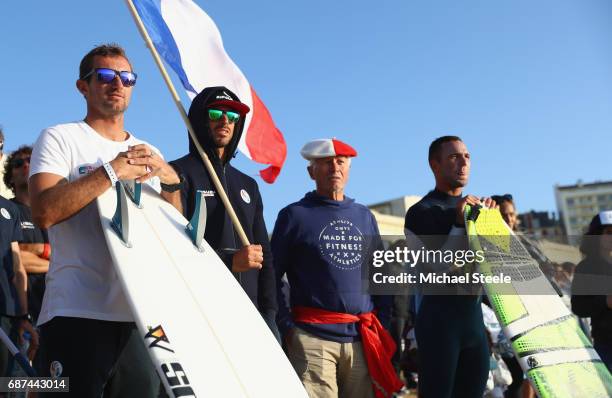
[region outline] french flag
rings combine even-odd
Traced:
[[[206,87],[224,85],[238,95],[241,101],[249,106],[251,110],[245,121],[245,129],[238,147],[241,152],[254,161],[270,165],[265,169],[260,171],[260,175],[265,182],[273,183],[280,172],[286,157],[286,144],[281,132],[276,127],[270,113],[244,75],[225,51],[220,32],[211,18],[191,0],[133,0],[134,5],[159,54],[178,75],[188,95],[192,99]]]

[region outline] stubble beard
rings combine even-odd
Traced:
[[[464,181],[457,179],[449,179],[448,181],[450,186],[452,189],[463,188],[466,186],[467,186],[468,181],[467,179]]]
[[[209,130],[209,134],[212,142],[214,146],[218,149],[227,147],[230,143],[233,137],[233,132],[227,137],[217,136],[214,130],[210,129]]]
[[[122,114],[127,110],[128,106],[126,102],[125,101],[119,102],[121,103],[107,101],[109,102],[104,102],[102,107],[104,111],[104,113],[110,116],[117,116]]]
[[[213,143],[216,149],[224,148],[229,145],[229,144],[231,141],[231,137],[227,139],[222,137],[220,138],[216,138],[213,134],[212,139]]]

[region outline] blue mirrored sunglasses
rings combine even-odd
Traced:
[[[118,71],[113,69],[107,68],[95,68],[80,79],[85,80],[90,76],[95,73],[97,78],[98,82],[105,83],[111,83],[117,75],[121,81],[123,86],[128,87],[134,86],[136,83],[137,76],[135,73],[128,71]]]

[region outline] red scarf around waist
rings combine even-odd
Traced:
[[[389,333],[383,327],[374,312],[365,313],[356,315],[334,312],[317,308],[296,306],[291,308],[293,319],[297,322],[319,324],[334,324],[359,322],[359,327],[365,358],[374,387],[374,391],[377,398],[387,398],[402,388],[403,384],[397,376],[391,362],[391,358],[396,350],[396,345]]]

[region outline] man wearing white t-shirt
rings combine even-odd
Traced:
[[[54,126],[43,130],[34,147],[30,168],[30,191],[33,220],[39,227],[48,229],[50,242],[53,248],[45,293],[38,323],[41,327],[43,357],[38,365],[43,375],[70,377],[70,392],[77,397],[98,397],[102,395],[119,359],[134,331],[133,317],[113,267],[100,224],[95,199],[109,189],[117,180],[135,179],[161,188],[161,196],[180,210],[180,177],[164,160],[156,149],[124,130],[124,113],[127,108],[136,77],[123,49],[115,45],[103,45],[95,48],[84,57],[80,65],[80,76],[75,85],[87,102],[87,115],[83,121]],[[147,366],[136,362],[133,367]]]

